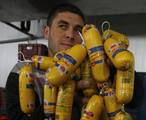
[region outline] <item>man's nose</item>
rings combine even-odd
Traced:
[[[73,28],[71,28],[67,30],[66,33],[66,37],[69,39],[74,40],[74,36],[75,37]]]

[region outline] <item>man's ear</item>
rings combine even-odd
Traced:
[[[44,38],[48,40],[49,32],[49,26],[44,26],[42,31],[43,33]]]

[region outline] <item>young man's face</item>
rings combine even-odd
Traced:
[[[62,13],[58,13],[53,20],[51,26],[44,28],[46,29],[45,36],[48,40],[48,45],[49,49],[48,50],[53,53],[57,53],[55,52],[62,50],[67,49],[78,43],[80,43],[82,42],[80,37],[78,33],[78,31],[80,31],[84,24],[83,20],[79,15],[69,12],[60,12]]]

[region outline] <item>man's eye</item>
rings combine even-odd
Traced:
[[[79,31],[81,33],[82,32],[82,28],[77,28],[74,30],[78,33]]]
[[[64,30],[68,29],[67,28],[67,26],[65,25],[59,25],[60,28]]]

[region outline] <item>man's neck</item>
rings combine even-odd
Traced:
[[[56,53],[51,49],[48,49],[48,55],[49,57],[53,57]]]
[[[48,55],[49,57],[53,57],[54,56],[52,52],[49,50],[48,51]]]

